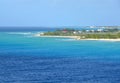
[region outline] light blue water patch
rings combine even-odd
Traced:
[[[19,55],[36,56],[48,56],[65,57],[73,57],[90,58],[120,58],[120,42],[116,42],[102,41],[92,41],[78,40],[67,38],[48,38],[34,37],[34,34],[38,32],[1,32],[0,35],[0,55]]]

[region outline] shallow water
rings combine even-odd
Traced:
[[[0,82],[3,83],[47,83],[98,83],[119,83],[120,81],[120,50],[120,42],[99,41],[86,41],[82,40],[82,41],[66,38],[43,38],[35,37],[33,36],[34,32],[11,32],[1,32],[0,35]]]

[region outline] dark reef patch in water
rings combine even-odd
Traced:
[[[120,62],[114,61],[109,61],[93,59],[86,59],[74,58],[54,57],[47,57],[29,56],[0,56],[0,83],[119,83],[120,81]]]

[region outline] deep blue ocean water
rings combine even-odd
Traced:
[[[120,83],[120,42],[102,41],[94,41],[78,40],[67,38],[42,38],[33,36],[33,35],[38,32],[0,32],[0,83]]]

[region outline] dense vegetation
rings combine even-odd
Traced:
[[[100,32],[96,31],[92,32],[87,32],[84,30],[80,30],[82,31],[71,29],[67,29],[57,30],[53,32],[45,32],[44,35],[58,36],[79,36],[81,38],[88,38],[101,39],[103,38],[108,39],[115,39],[120,38],[120,31],[118,29],[114,28],[115,29],[106,29]]]
[[[67,29],[61,29],[63,30],[59,29],[53,32],[45,32],[44,35],[51,35],[64,36],[70,36],[77,35],[72,33],[78,30],[71,29],[65,28]]]
[[[86,34],[82,35],[86,37],[84,38],[91,38],[100,39],[104,38],[107,39],[115,39],[120,38],[120,33],[103,33],[99,34]]]

